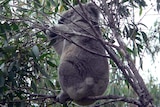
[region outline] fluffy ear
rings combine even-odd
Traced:
[[[99,17],[99,11],[97,6],[93,3],[88,3],[86,6],[86,7],[88,11],[91,16],[94,16],[95,19],[98,19]]]
[[[73,16],[74,12],[72,9],[69,9],[69,10],[63,13],[62,15],[63,17],[62,16],[58,22],[58,24],[67,24],[72,22],[69,20],[73,20],[70,18]]]

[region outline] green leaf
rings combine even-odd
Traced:
[[[136,37],[135,39],[141,42],[141,38],[140,37]]]
[[[53,67],[54,67],[58,66],[50,61],[47,61],[47,65],[48,64]]]
[[[17,102],[15,103],[15,107],[25,107],[26,106],[24,100],[23,102],[21,101],[22,102]]]
[[[58,4],[58,0],[49,0],[50,3],[54,6],[56,6]]]
[[[27,8],[17,7],[17,11],[24,12],[28,12],[29,10]]]
[[[1,72],[0,74],[0,87],[3,87],[5,82],[5,79],[3,75],[2,74]]]
[[[45,53],[39,56],[41,57],[38,59],[42,60],[50,54],[51,53]]]
[[[67,104],[63,104],[63,107],[68,107],[68,105]]]
[[[124,3],[130,0],[122,0],[122,3]]]
[[[34,92],[37,92],[37,87],[34,81],[31,81],[31,86]]]
[[[11,1],[9,0],[1,0],[0,3],[0,5],[5,5],[9,3]]]
[[[130,86],[128,81],[125,79],[125,83],[127,86],[129,90],[129,86]]]
[[[142,13],[142,9],[143,11],[142,6],[140,6],[139,16],[140,15],[141,17]]]
[[[143,27],[148,28],[144,23],[138,23],[138,25],[142,25]]]
[[[44,71],[46,70],[40,69],[41,74],[46,77],[49,78],[49,75]]]
[[[73,5],[77,5],[78,4],[78,0],[73,0]]]
[[[110,65],[111,63],[112,67],[116,67],[116,66],[113,60],[110,60]]]
[[[15,65],[15,61],[14,61],[12,62],[11,62],[8,68],[8,72],[12,72]]]
[[[32,47],[32,51],[36,58],[38,59],[40,54],[40,53],[39,49],[37,45],[36,45]]]
[[[55,15],[57,13],[59,8],[60,4],[58,3],[55,9]]]
[[[145,43],[147,44],[148,40],[147,35],[145,32],[141,31],[142,36]]]
[[[47,7],[50,7],[51,6],[51,2],[49,1],[47,1],[46,5],[47,3]]]
[[[19,30],[19,26],[17,24],[13,23],[12,24],[11,26],[12,30],[17,31]]]
[[[7,54],[11,53],[15,53],[16,49],[16,47],[12,46],[7,46],[3,48],[3,51]]]
[[[49,85],[51,86],[53,90],[56,89],[55,86],[51,80],[48,80]]]
[[[134,0],[134,2],[135,2],[140,6],[138,7],[143,7],[147,6],[145,1],[143,0]]]
[[[41,38],[45,40],[47,40],[47,37],[44,35],[39,34],[35,36],[38,38]]]
[[[126,48],[126,49],[129,54],[133,53],[133,50],[129,48]]]
[[[6,21],[3,25],[3,27],[6,29],[4,30],[10,31],[11,30],[10,26]]]
[[[140,66],[143,71],[143,60],[140,56]]]
[[[128,26],[125,26],[123,32],[123,33],[126,37],[130,37],[127,35],[130,35],[129,32],[128,28],[126,27]]]
[[[82,3],[87,3],[89,1],[87,0],[81,0]]]
[[[138,49],[138,53],[142,52],[143,46],[142,44],[136,43]]]

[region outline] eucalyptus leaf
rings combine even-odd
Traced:
[[[37,45],[35,45],[32,47],[32,51],[36,58],[38,59],[40,55],[40,53],[39,49]]]
[[[50,61],[47,61],[47,65],[48,64],[53,67],[56,67],[57,65]]]
[[[5,80],[4,76],[0,73],[0,87],[3,87],[5,82]]]
[[[37,87],[34,81],[31,81],[31,86],[34,92],[37,92]]]

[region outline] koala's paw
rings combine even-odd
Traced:
[[[62,104],[66,103],[67,101],[71,100],[67,93],[62,92],[56,97],[56,101]]]

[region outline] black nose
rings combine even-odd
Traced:
[[[53,39],[56,38],[57,34],[50,30],[46,30],[46,32],[45,32],[49,38]]]
[[[49,29],[50,30],[46,30],[45,33],[48,37],[50,41],[49,45],[52,45],[56,42],[57,34],[53,32]]]
[[[51,32],[49,36],[48,34],[49,37],[53,39],[57,37],[57,34],[52,32]]]

